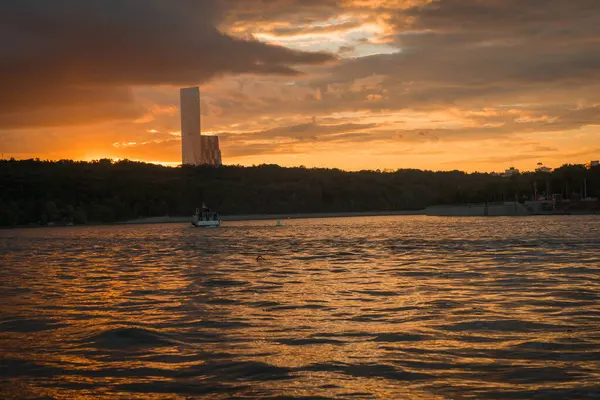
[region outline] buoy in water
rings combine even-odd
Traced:
[[[279,219],[278,218],[276,225],[277,226],[281,226],[281,223]]]

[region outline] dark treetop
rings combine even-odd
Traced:
[[[466,173],[458,171],[438,172],[404,169],[393,172],[369,171],[347,172],[336,169],[285,168],[275,165],[210,167],[206,166],[173,168],[137,162],[101,160],[91,162],[20,160],[0,160],[0,226],[55,223],[114,222],[142,217],[190,215],[203,202],[223,214],[295,213],[418,210],[430,205],[493,201],[533,198],[534,188],[539,194],[547,192],[559,194],[564,198],[580,199],[586,187],[588,197],[600,197],[600,167],[586,168],[582,165],[566,165],[556,169],[551,173],[526,173],[504,178],[496,174],[480,173]]]

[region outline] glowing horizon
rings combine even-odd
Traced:
[[[88,160],[103,158],[136,160],[171,166],[180,164],[179,88],[200,85],[203,134],[220,136],[224,165],[278,164],[284,166],[328,167],[346,170],[393,170],[405,168],[498,172],[513,166],[521,170],[534,170],[539,161],[554,168],[566,163],[582,164],[600,158],[600,77],[588,68],[596,61],[591,24],[590,11],[555,3],[543,10],[505,0],[486,5],[466,0],[461,6],[449,1],[414,0],[400,4],[387,1],[348,0],[309,7],[300,1],[275,1],[271,6],[223,3],[224,15],[204,13],[198,5],[173,6],[168,16],[149,6],[147,20],[122,26],[102,14],[85,16],[131,40],[105,43],[101,53],[86,45],[104,40],[70,25],[65,28],[66,36],[55,43],[65,56],[48,59],[45,52],[37,52],[29,69],[23,68],[19,52],[1,56],[9,67],[1,80],[7,90],[2,93],[5,106],[0,112],[0,151],[4,157]],[[23,20],[14,47],[32,52],[28,38],[36,32]],[[138,29],[147,29],[146,22],[155,20],[150,49],[135,41]],[[176,33],[157,23],[168,19],[182,29]],[[520,15],[519,27],[501,15]],[[529,35],[530,31],[544,32],[540,37]],[[43,9],[45,4],[28,6]]]

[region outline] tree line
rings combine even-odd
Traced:
[[[288,168],[275,165],[244,166],[183,166],[175,168],[125,160],[116,162],[106,159],[89,162],[65,160],[53,161],[0,159],[0,226],[58,223],[65,224],[107,223],[146,217],[190,215],[203,202],[223,215],[245,214],[388,211],[393,210],[419,210],[431,205],[523,200],[533,198],[534,194],[557,193],[564,199],[581,199],[586,193],[588,197],[600,197],[600,167],[587,168],[583,165],[565,165],[550,172],[528,172],[506,177],[488,173],[466,173],[459,171],[436,172],[411,169],[400,169],[396,171],[370,171],[348,172],[337,169],[310,168],[300,167]]]

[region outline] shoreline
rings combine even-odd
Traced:
[[[415,211],[403,211],[359,212],[343,212],[321,213],[276,214],[252,214],[230,215],[224,215],[220,216],[221,221],[225,222],[246,221],[275,220],[299,219],[322,218],[337,218],[360,217],[383,216],[410,215],[424,215],[423,209]],[[126,221],[113,223],[110,225],[154,224],[167,223],[189,223],[192,216],[186,217],[154,217],[137,219]]]
[[[403,211],[384,211],[362,212],[342,212],[320,213],[275,214],[252,214],[226,215],[220,216],[221,221],[225,222],[248,221],[301,219],[334,218],[371,217],[384,216],[418,216],[457,217],[461,218],[470,217],[484,217],[476,215],[436,215],[428,214],[426,210],[417,210],[415,211],[405,210]],[[0,230],[44,228],[55,228],[78,227],[131,225],[155,224],[190,223],[191,216],[163,216],[161,217],[154,217],[142,218],[131,220],[106,223],[93,223],[69,225],[58,224],[52,225],[31,225],[1,226]],[[512,217],[570,216],[595,216],[600,215],[600,212],[589,210],[587,211],[579,210],[570,212],[566,214],[552,213],[540,213],[524,215],[504,215]],[[503,215],[487,215],[486,217],[498,217]]]
[[[403,211],[359,212],[319,213],[278,214],[254,214],[224,215],[220,216],[221,221],[225,222],[246,221],[275,220],[323,218],[336,218],[359,217],[410,215],[425,215],[423,210],[415,211]],[[150,224],[190,223],[191,215],[189,216],[167,216],[142,218],[130,220],[104,223],[92,223],[68,225],[61,224],[45,225],[39,225],[35,224],[27,225],[5,226],[0,227],[0,230],[21,229],[50,228],[65,228],[80,227],[103,226],[137,225]]]

